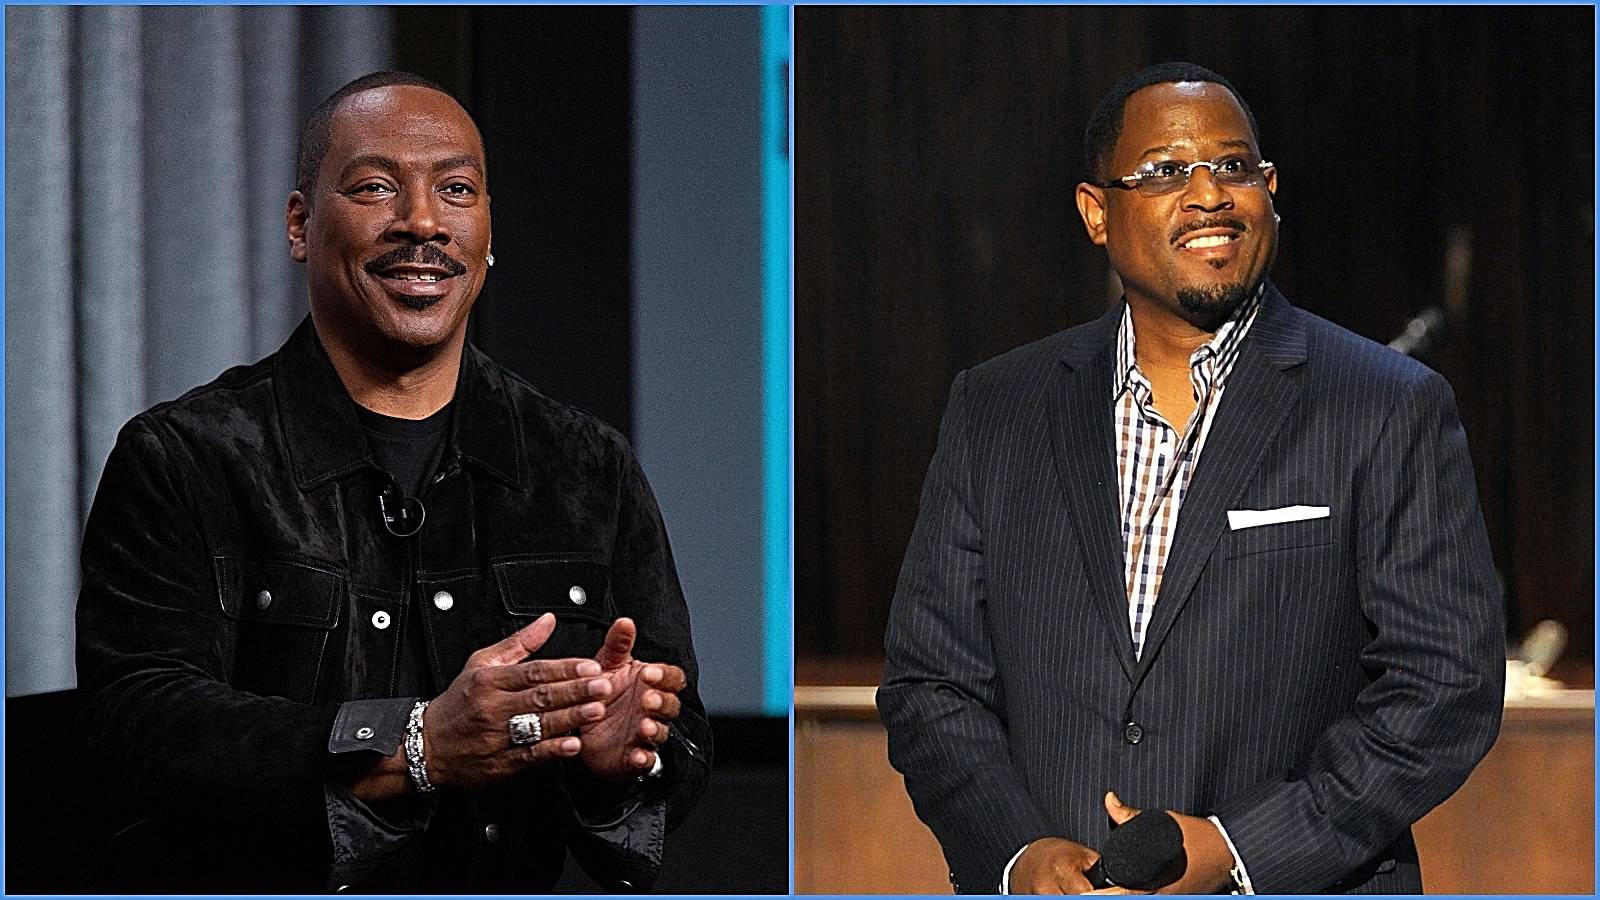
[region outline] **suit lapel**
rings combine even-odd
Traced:
[[[1281,294],[1269,283],[1256,319],[1244,341],[1235,370],[1231,373],[1181,509],[1145,644],[1135,676],[1142,679],[1189,598],[1226,525],[1226,511],[1258,469],[1265,451],[1302,392],[1299,367],[1306,357],[1305,328]]]
[[[1131,681],[1135,670],[1123,580],[1123,554],[1120,536],[1111,395],[1114,339],[1122,308],[1120,302],[1096,324],[1080,333],[1064,351],[1048,393],[1051,445],[1059,478],[1064,490],[1067,509],[1079,538],[1093,601],[1113,633],[1118,662]]]

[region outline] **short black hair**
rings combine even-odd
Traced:
[[[1251,109],[1237,89],[1223,76],[1205,67],[1185,61],[1170,61],[1147,66],[1111,88],[1101,97],[1090,118],[1084,134],[1084,158],[1094,181],[1105,181],[1112,177],[1107,170],[1123,125],[1123,117],[1127,98],[1139,90],[1152,85],[1179,82],[1203,82],[1217,84],[1227,89],[1239,103],[1244,112],[1257,147],[1261,145],[1259,126]]]
[[[301,131],[296,164],[296,189],[309,207],[312,203],[316,179],[322,162],[329,147],[333,114],[341,102],[351,95],[375,88],[406,85],[428,88],[456,99],[448,90],[421,76],[402,71],[386,70],[371,73],[352,80],[324,99],[309,115]]]

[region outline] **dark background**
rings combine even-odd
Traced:
[[[401,7],[395,9],[397,65],[451,89],[481,125],[496,196],[522,198],[494,206],[497,264],[474,310],[472,340],[499,362],[525,376],[547,394],[585,409],[632,437],[631,246],[631,94],[632,12],[629,8]]]
[[[551,396],[587,410],[632,437],[634,376],[632,317],[633,13],[629,8],[406,7],[395,10],[396,66],[432,79],[456,94],[481,127],[494,183],[497,266],[473,312],[471,340]],[[788,722],[782,717],[712,715],[716,759],[710,783],[695,812],[666,841],[666,863],[655,889],[673,893],[785,893],[788,885]],[[96,805],[71,773],[76,754],[61,752],[73,728],[74,691],[8,698],[6,709],[7,818],[5,887],[8,893],[71,893],[107,839]],[[596,894],[601,890],[569,859],[559,890]],[[301,98],[307,111],[323,98]]]
[[[1263,155],[1279,165],[1280,252],[1271,276],[1293,303],[1385,343],[1420,310],[1445,303],[1446,250],[1452,230],[1471,241],[1465,301],[1431,362],[1453,384],[1470,444],[1493,551],[1506,583],[1508,630],[1514,641],[1541,618],[1556,618],[1572,629],[1568,660],[1592,662],[1594,625],[1593,8],[803,8],[796,10],[795,259],[796,655],[801,679],[849,659],[858,678],[880,662],[883,627],[949,386],[956,372],[1018,345],[1098,316],[1112,299],[1104,252],[1088,243],[1073,203],[1073,187],[1086,175],[1080,148],[1086,117],[1105,89],[1148,63],[1182,58],[1218,70],[1239,89],[1261,123]]]

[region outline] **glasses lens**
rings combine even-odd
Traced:
[[[1137,173],[1139,178],[1137,186],[1140,192],[1148,196],[1155,196],[1168,193],[1182,188],[1188,182],[1188,165],[1182,161],[1170,161],[1151,162],[1141,166]]]
[[[1264,175],[1258,160],[1248,157],[1230,156],[1220,158],[1212,162],[1210,166],[1215,178],[1228,184],[1242,186],[1255,186],[1264,182]]]
[[[1148,175],[1141,177],[1138,183],[1138,188],[1140,192],[1148,196],[1156,196],[1172,192],[1185,186],[1188,180],[1186,175],[1181,172],[1176,175]]]

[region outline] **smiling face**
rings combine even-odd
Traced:
[[[1151,197],[1134,190],[1106,189],[1083,183],[1077,189],[1078,207],[1092,241],[1106,247],[1111,264],[1121,278],[1130,303],[1172,314],[1206,331],[1214,331],[1262,280],[1274,257],[1278,237],[1271,196],[1276,187],[1276,170],[1270,170],[1261,186],[1232,186],[1216,181],[1208,167],[1195,167],[1185,188]],[[1130,174],[1146,163],[1207,161],[1233,153],[1259,159],[1259,151],[1242,108],[1226,88],[1206,81],[1155,84],[1130,94],[1124,107],[1123,126],[1112,155],[1108,180]]]
[[[451,97],[427,88],[402,84],[359,92],[343,99],[332,116],[328,147],[320,167],[310,204],[297,191],[289,201],[288,228],[293,258],[307,264],[310,301],[319,336],[371,359],[406,358],[429,354],[463,340],[468,314],[483,285],[491,238],[483,143],[470,117]]]

